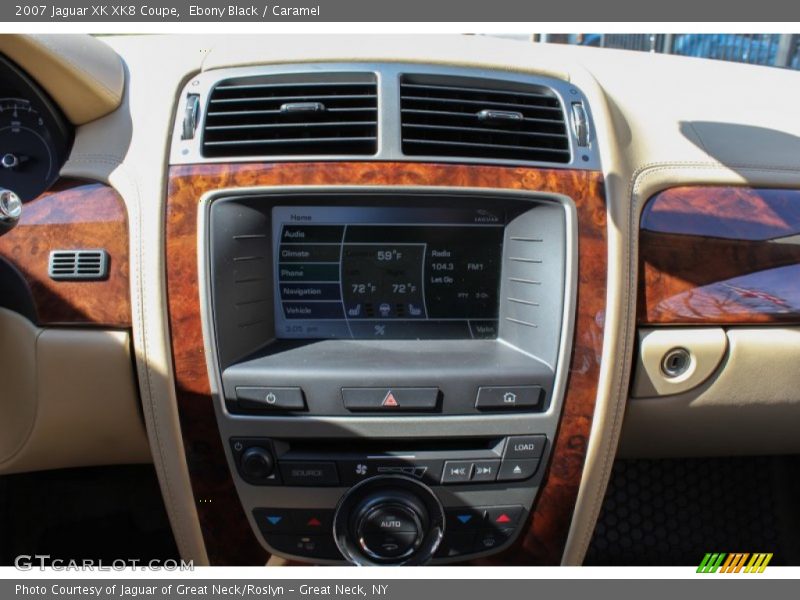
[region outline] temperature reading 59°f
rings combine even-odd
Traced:
[[[378,250],[376,256],[377,260],[380,261],[385,262],[401,260],[404,254],[399,250],[395,249],[391,249],[389,250]]]

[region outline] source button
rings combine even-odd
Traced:
[[[335,463],[331,462],[313,462],[285,461],[280,463],[280,468],[285,484],[291,486],[334,486],[338,485],[338,476]]]

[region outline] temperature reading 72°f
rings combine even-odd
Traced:
[[[392,292],[395,294],[404,295],[414,293],[418,290],[417,285],[410,283],[393,283],[392,286]]]

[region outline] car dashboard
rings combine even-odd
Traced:
[[[82,36],[2,36],[0,43],[0,187],[11,203],[0,219],[0,344],[9,367],[0,412],[0,474],[85,466],[153,463],[179,552],[199,564],[516,565],[581,565],[593,532],[614,459],[797,453],[799,402],[792,367],[799,349],[800,142],[793,91],[800,85],[798,73],[702,60],[461,36],[335,36],[183,36],[86,37]]]

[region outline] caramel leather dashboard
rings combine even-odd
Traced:
[[[136,360],[142,408],[165,499],[181,554],[204,565],[206,547],[212,564],[262,564],[266,556],[245,520],[222,449],[212,405],[200,328],[196,235],[197,202],[204,191],[226,187],[309,184],[441,185],[561,191],[574,197],[580,221],[580,265],[576,340],[557,449],[526,534],[514,551],[498,559],[506,563],[580,564],[599,509],[623,421],[655,453],[666,457],[653,434],[672,438],[680,452],[708,452],[709,444],[686,444],[687,418],[701,437],[717,431],[717,453],[729,454],[753,428],[718,427],[727,414],[752,415],[741,405],[772,402],[763,430],[785,423],[787,440],[797,438],[787,407],[797,399],[793,369],[798,321],[797,237],[800,140],[795,101],[799,81],[797,72],[676,57],[546,44],[525,44],[479,36],[363,36],[357,44],[342,36],[115,36],[104,39],[120,62],[106,61],[113,76],[100,78],[114,93],[84,116],[64,109],[78,127],[64,175],[112,184],[67,183],[31,204],[21,227],[0,239],[0,253],[14,262],[31,289],[42,324],[131,328],[132,358]],[[248,164],[169,168],[162,151],[175,124],[177,89],[200,72],[237,66],[345,61],[405,61],[555,76],[582,88],[591,104],[604,174],[522,168],[396,163]],[[638,414],[663,399],[627,403],[629,368],[636,362],[636,326],[665,330],[672,325],[728,327],[729,357],[706,403],[734,397],[736,405],[699,406],[695,396],[665,399],[682,410],[654,412],[647,428]],[[45,257],[46,250],[18,236],[29,227],[42,239],[70,239],[77,244],[107,245],[112,254],[112,277],[104,283],[51,285],[29,262],[33,252]],[[782,342],[767,385],[740,385],[762,377],[763,324]],[[17,43],[21,57],[27,46],[7,35],[4,43]],[[641,89],[661,89],[664,93],[642,96]],[[89,207],[105,218],[93,222]],[[750,78],[760,85],[741,85]]]
[[[243,513],[223,451],[212,401],[203,346],[197,274],[197,210],[200,197],[208,191],[241,187],[295,185],[327,185],[437,186],[528,190],[562,193],[571,197],[577,206],[579,243],[579,283],[576,327],[563,413],[554,448],[553,459],[525,533],[511,550],[490,560],[499,564],[560,564],[581,479],[595,403],[602,350],[606,288],[606,210],[602,176],[598,172],[431,164],[347,162],[335,163],[249,164],[171,167],[168,187],[166,244],[169,314],[177,398],[187,462],[205,544],[211,564],[263,565],[268,556],[259,545]]]

